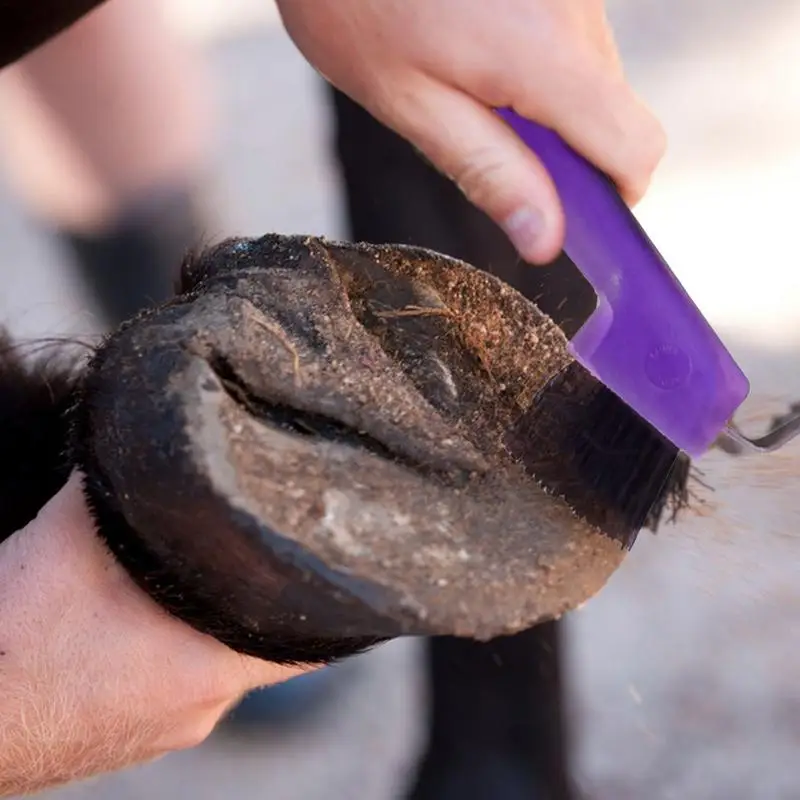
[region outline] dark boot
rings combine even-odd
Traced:
[[[185,189],[170,189],[152,192],[121,214],[117,221],[102,232],[88,234],[60,230],[57,236],[66,249],[72,266],[86,285],[108,327],[115,327],[144,308],[160,303],[172,297],[182,261],[187,252],[200,243],[206,232],[193,192]]]
[[[411,793],[413,800],[563,800],[574,797],[569,781],[562,678],[560,624],[547,622],[527,632],[485,643],[450,637],[433,638],[428,645],[427,669],[432,690],[429,714],[429,741]]]
[[[427,747],[409,796],[417,800],[573,800],[578,794],[571,788],[565,730],[565,710],[563,702],[561,624],[552,622],[516,636],[484,644],[447,637],[428,642],[426,660],[431,687]],[[380,124],[345,96],[334,91],[335,147],[342,174],[352,238],[358,241],[405,243],[424,246],[452,255],[497,275],[532,299],[571,336],[595,308],[595,293],[570,262],[563,258],[543,269],[522,263],[501,230],[463,197],[458,189],[419,157],[407,143]]]

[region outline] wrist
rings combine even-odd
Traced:
[[[80,476],[73,474],[65,486],[54,496],[28,525],[0,544],[0,602],[9,606],[7,613],[13,613],[18,601],[24,598],[25,603],[53,589],[77,588],[81,591],[91,588],[101,590],[104,595],[113,594],[113,587],[122,580],[121,572],[96,535],[95,526],[83,496]],[[53,564],[60,564],[64,567],[54,571]]]

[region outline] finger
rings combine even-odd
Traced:
[[[574,148],[607,174],[616,184],[626,201],[634,204],[643,196],[665,151],[666,141],[663,128],[626,81],[622,70],[614,66],[605,53],[593,46],[583,48],[580,52],[562,53],[548,71],[548,81],[532,80],[527,91],[517,91],[512,104],[515,110],[554,129]]]
[[[402,103],[397,100],[401,93],[394,93],[385,113],[378,107],[368,110],[410,141],[443,173],[454,180],[470,201],[490,216],[507,234],[523,259],[536,264],[548,263],[558,255],[563,244],[564,232],[563,215],[555,188],[546,170],[537,158],[493,111],[457,89],[421,77],[415,91],[404,90]]]
[[[624,67],[613,30],[604,13],[600,22],[594,26],[592,40],[600,56],[605,59],[610,68],[620,77],[624,79]]]

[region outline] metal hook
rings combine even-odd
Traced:
[[[716,442],[716,446],[724,452],[731,455],[758,454],[772,452],[781,448],[800,434],[800,413],[796,413],[787,420],[780,423],[763,436],[756,439],[747,438],[731,421]]]

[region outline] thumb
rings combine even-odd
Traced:
[[[238,675],[241,682],[236,687],[242,692],[247,692],[255,689],[278,684],[290,679],[321,668],[323,664],[282,664],[274,662],[269,662],[250,656],[234,654],[238,657],[238,666],[241,671]]]
[[[406,87],[395,93],[386,115],[370,108],[370,112],[407,139],[442,172],[456,182],[469,200],[492,218],[507,234],[523,259],[536,264],[548,263],[558,255],[563,245],[564,221],[556,189],[546,169],[510,128],[491,110],[463,92],[445,85],[426,80],[413,92]]]

